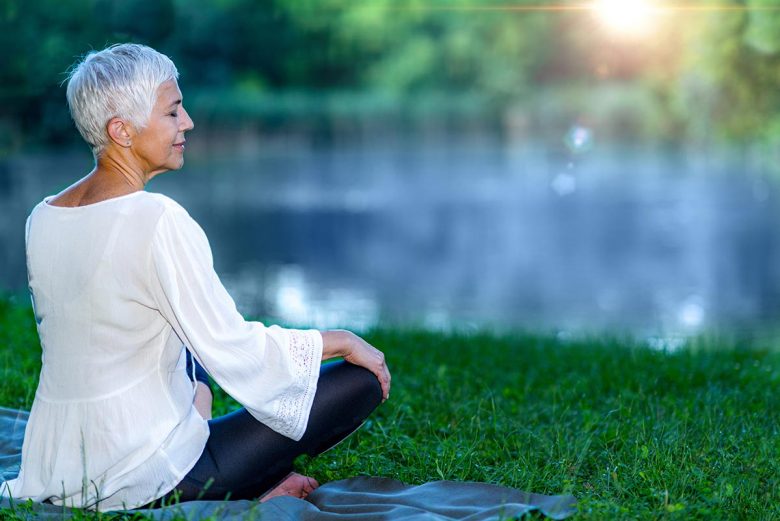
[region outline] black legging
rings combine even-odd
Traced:
[[[212,500],[257,498],[274,486],[293,470],[293,460],[300,455],[316,456],[338,443],[359,427],[366,418],[382,401],[381,387],[375,375],[364,368],[341,361],[322,365],[306,430],[301,440],[294,441],[274,431],[254,418],[243,408],[226,415],[209,421],[210,433],[206,446],[198,462],[173,491],[149,505],[155,507],[175,501]]]

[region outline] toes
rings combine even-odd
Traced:
[[[318,482],[314,479],[310,477],[307,477],[307,487],[310,491],[315,489],[319,487],[320,486]]]

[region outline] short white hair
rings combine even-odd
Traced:
[[[114,117],[124,119],[139,131],[145,128],[157,99],[157,90],[165,81],[178,79],[178,71],[170,58],[147,46],[126,43],[112,45],[100,51],[89,52],[81,61],[76,63],[69,71],[66,95],[71,115],[80,134],[89,143],[96,158],[100,156],[108,142],[107,123]]]

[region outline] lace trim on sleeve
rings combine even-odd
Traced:
[[[296,382],[293,388],[298,392],[287,393],[279,399],[276,410],[276,414],[269,427],[279,432],[288,432],[292,435],[299,431],[301,435],[305,429],[311,402],[316,389],[316,385],[319,374],[319,360],[316,335],[320,335],[319,331],[306,331],[290,329],[288,333],[290,354],[294,369]]]

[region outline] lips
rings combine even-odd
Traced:
[[[173,147],[177,148],[181,150],[184,150],[185,146],[185,142],[183,141],[179,143],[174,143]]]

